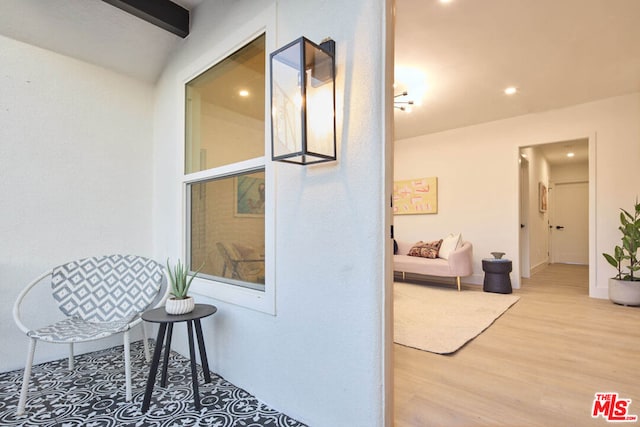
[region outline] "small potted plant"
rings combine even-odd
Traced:
[[[615,303],[625,305],[640,305],[640,261],[637,252],[640,247],[640,203],[636,200],[633,213],[631,213],[621,208],[620,219],[621,225],[618,227],[622,234],[622,246],[615,246],[613,255],[605,253],[602,254],[608,262],[617,269],[617,274],[613,278],[609,279],[609,299]]]
[[[200,270],[200,269],[190,276],[188,275],[189,269],[180,262],[179,258],[172,270],[169,264],[169,259],[167,259],[167,267],[171,289],[171,295],[167,300],[165,304],[166,313],[176,315],[192,312],[195,306],[194,299],[188,295],[188,291],[193,280]]]

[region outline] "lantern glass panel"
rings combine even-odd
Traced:
[[[307,64],[306,75],[306,91],[307,149],[308,153],[328,157],[335,156],[334,129],[334,91],[333,58],[326,52],[307,42],[305,46],[305,56]]]
[[[302,102],[303,98],[300,69],[301,63],[300,44],[297,43],[283,50],[272,58],[272,107],[273,157],[279,157],[301,152],[303,147],[302,136]]]

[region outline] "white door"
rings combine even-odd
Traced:
[[[578,183],[559,183],[554,185],[552,192],[552,202],[549,207],[550,211],[551,257],[553,263],[579,264],[588,265],[589,243],[589,214],[588,191],[588,182],[580,182]]]

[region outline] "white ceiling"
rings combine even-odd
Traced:
[[[178,4],[184,8],[190,10],[194,9],[197,5],[201,4],[203,0],[172,0],[174,4],[175,3]]]
[[[416,106],[410,114],[396,110],[396,138],[401,139],[494,120],[569,106],[594,100],[640,91],[640,0],[453,0],[446,5],[434,0],[396,0],[396,66],[412,67],[421,71],[426,88],[422,106]],[[508,86],[519,87],[519,94],[509,97],[502,92]],[[396,82],[402,83],[398,72]]]
[[[183,39],[158,27],[100,0],[0,0],[0,34],[5,36],[97,65],[152,83],[156,81],[172,52],[181,45]],[[203,0],[174,0],[174,2],[190,10],[196,7]]]
[[[414,107],[411,113],[395,111],[397,139],[567,106],[598,99],[640,91],[640,0],[453,0],[445,5],[436,0],[396,0],[396,67],[409,67],[419,71],[420,83],[425,89],[422,105]],[[181,46],[183,39],[99,0],[0,0],[0,34],[111,69],[151,83],[155,82],[172,53]],[[204,0],[173,0],[194,13]],[[502,90],[509,85],[517,86],[520,93],[510,98]],[[421,89],[412,84],[407,88],[414,97]],[[398,76],[398,92],[404,89]]]

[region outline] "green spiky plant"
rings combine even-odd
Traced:
[[[640,277],[635,274],[640,268],[640,262],[637,252],[640,247],[640,204],[636,198],[633,214],[621,208],[619,229],[622,233],[622,246],[615,246],[613,255],[605,253],[602,254],[610,264],[617,269],[617,274],[613,279],[628,281],[640,281]]]
[[[171,293],[175,299],[184,299],[188,297],[188,291],[193,280],[203,267],[201,266],[193,275],[189,276],[189,269],[180,262],[179,258],[172,270],[169,264],[169,259],[167,259],[167,268],[169,276],[171,288]]]

